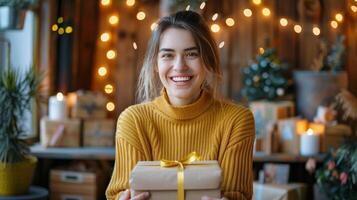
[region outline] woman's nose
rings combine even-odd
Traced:
[[[185,61],[184,56],[177,56],[175,60],[174,65],[173,67],[174,71],[180,72],[185,71],[189,68],[188,67]]]

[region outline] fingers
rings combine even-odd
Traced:
[[[144,200],[149,199],[150,194],[148,193],[150,192],[144,192],[140,194],[139,194],[132,198],[130,199],[133,200]]]
[[[130,192],[128,188],[127,190],[126,190],[120,194],[119,199],[117,200],[129,200],[130,198]]]

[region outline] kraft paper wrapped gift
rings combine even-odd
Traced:
[[[307,185],[303,183],[299,183],[279,184],[263,184],[255,182],[254,181],[253,188],[253,195],[252,199],[255,200],[304,200],[308,199],[307,196]]]
[[[86,91],[78,90],[80,91],[73,92],[68,94],[68,97],[69,105],[71,109],[71,117],[73,118],[92,119],[99,119],[106,118],[107,114],[106,109],[105,107],[107,102],[107,98],[101,93],[92,91]]]
[[[165,200],[170,199],[174,200],[177,199],[177,175],[178,167],[160,167],[160,161],[139,161],[132,171],[129,182],[132,195],[136,195],[142,192],[146,191],[150,192],[151,200]],[[196,161],[185,166],[184,171],[184,180],[185,200],[200,200],[202,196],[207,195],[216,198],[220,198],[221,194],[220,190],[221,176],[221,169],[217,161]]]

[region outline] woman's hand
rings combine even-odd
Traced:
[[[120,195],[118,200],[145,200],[149,199],[149,192],[144,192],[140,194],[136,195],[136,196],[131,198],[130,190],[128,189],[126,190]]]
[[[221,199],[206,196],[202,196],[201,199],[202,200],[230,200],[224,197],[220,198]]]

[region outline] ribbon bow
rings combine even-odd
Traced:
[[[181,160],[168,160],[162,159],[160,162],[160,166],[163,167],[178,167],[177,176],[177,188],[178,192],[177,199],[180,200],[184,200],[184,166],[187,165],[188,165],[195,161],[201,160],[201,156],[196,152],[191,152],[191,153]]]

